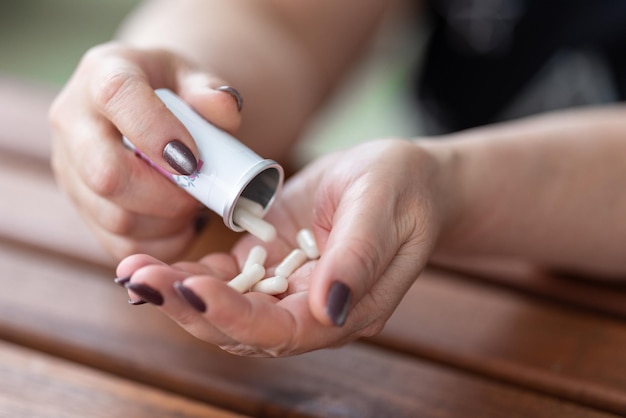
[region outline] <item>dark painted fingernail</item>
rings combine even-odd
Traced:
[[[240,93],[235,88],[228,86],[221,86],[217,88],[216,89],[216,90],[226,92],[229,94],[236,100],[238,111],[242,112],[241,111],[243,107],[243,99]]]
[[[130,305],[137,306],[142,305],[147,303],[146,301],[139,299],[141,300],[134,301],[131,299],[130,298],[128,302]]]
[[[327,296],[326,311],[330,319],[335,326],[341,326],[345,323],[347,316],[351,298],[351,291],[349,287],[340,281],[335,281],[331,286]]]
[[[163,157],[167,163],[179,173],[185,175],[190,175],[196,172],[197,168],[197,161],[189,148],[179,140],[173,140],[166,145],[163,151]]]
[[[131,278],[130,276],[125,276],[127,277],[119,277],[114,279],[114,282],[119,285],[123,287],[125,286],[125,284],[129,282]]]
[[[156,290],[146,285],[138,283],[128,283],[124,286],[133,292],[137,295],[143,300],[158,306],[162,305],[164,302],[163,296]]]
[[[205,212],[200,212],[202,213],[197,214],[195,219],[194,222],[194,231],[196,235],[198,235],[206,228],[209,223],[211,219],[211,215],[209,213]]]
[[[193,308],[199,312],[202,313],[206,312],[207,307],[204,301],[194,292],[189,288],[185,286],[180,282],[174,283],[174,288],[180,297],[186,302]]]

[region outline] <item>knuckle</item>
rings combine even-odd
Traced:
[[[171,309],[168,313],[174,320],[178,325],[187,330],[190,334],[199,339],[203,339],[203,330],[197,327],[199,320],[198,313],[192,309],[187,307],[175,310]]]
[[[134,231],[137,220],[137,215],[117,207],[115,210],[111,210],[105,215],[100,217],[100,225],[112,234],[120,236],[128,236]]]
[[[131,49],[113,41],[90,47],[83,56],[79,64],[78,71],[87,70],[94,68],[102,67],[107,61],[114,57],[124,57],[129,55]]]
[[[58,94],[51,103],[47,111],[47,121],[53,134],[57,134],[61,138],[74,130],[76,125],[76,108],[71,104],[70,93],[64,90]]]
[[[119,52],[123,49],[118,43],[114,42],[108,42],[96,45],[89,48],[84,55],[81,64],[87,64],[98,63],[106,57]]]
[[[379,249],[376,244],[365,239],[353,239],[353,242],[346,244],[346,250],[349,254],[349,258],[353,260],[354,266],[365,273],[366,282],[359,283],[363,286],[362,292],[366,294],[366,289],[370,287],[375,279],[380,276],[379,270],[381,269],[382,265],[380,258]]]
[[[99,170],[93,170],[87,178],[85,179],[89,188],[95,192],[98,195],[102,197],[108,198],[116,195],[121,186],[122,179],[116,171],[112,169],[103,168]]]
[[[65,120],[63,106],[61,96],[57,96],[50,106],[47,114],[47,118],[49,123],[54,130],[60,130],[64,124]]]
[[[236,342],[231,343],[219,345],[221,349],[229,353],[237,356],[246,357],[267,357],[267,354],[255,347],[249,345],[243,344]]]
[[[131,96],[133,91],[136,90],[143,80],[143,77],[127,68],[116,67],[116,68],[106,73],[101,82],[97,87],[95,93],[95,104],[102,109],[105,113],[109,113],[113,112],[117,104],[125,98]]]
[[[115,164],[103,158],[91,165],[88,173],[83,177],[88,187],[98,195],[105,198],[110,198],[119,195],[125,186],[125,177],[120,169],[117,168]]]
[[[266,354],[266,356],[273,358],[281,358],[289,356],[295,354],[295,350],[288,344],[285,344],[280,346],[269,348],[262,351]]]

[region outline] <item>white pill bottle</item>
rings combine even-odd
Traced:
[[[284,170],[276,161],[262,158],[231,135],[211,124],[196,112],[178,96],[168,89],[156,89],[155,93],[186,128],[195,141],[199,152],[197,171],[191,175],[175,175],[165,171],[152,162],[124,136],[124,143],[155,168],[210,209],[221,216],[226,226],[235,231],[240,232],[244,230],[233,221],[233,213],[241,196],[262,205],[264,216],[280,192],[284,179]]]

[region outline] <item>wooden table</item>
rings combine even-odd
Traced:
[[[589,283],[578,279],[554,277],[512,263],[467,265],[463,271],[432,267],[420,277],[380,335],[336,349],[329,349],[283,359],[255,359],[233,356],[191,337],[151,306],[128,306],[125,291],[113,284],[113,265],[91,236],[66,198],[57,190],[49,166],[49,135],[45,114],[55,91],[0,77],[0,266],[0,416],[7,417],[359,417],[595,417],[626,416],[626,286]],[[215,222],[208,233],[222,233],[221,226]]]

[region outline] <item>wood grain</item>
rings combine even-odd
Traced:
[[[122,417],[145,418],[170,418],[174,416],[182,418],[201,418],[205,417],[226,418],[242,417],[242,415],[218,409],[214,407],[124,379],[48,355],[0,341],[0,416],[16,418],[25,417],[50,418],[56,417],[71,418],[101,418]]]
[[[432,270],[418,280],[380,335],[372,340],[378,344],[509,382],[514,382],[522,386],[595,407],[608,409],[616,413],[626,414],[626,353],[623,349],[626,344],[626,323],[613,317],[561,304],[557,304],[499,287],[490,287],[461,275],[443,271]]]
[[[49,166],[50,134],[45,115],[55,90],[33,86],[12,79],[0,78],[0,178],[0,340],[0,390],[0,412],[7,416],[68,416],[56,411],[60,401],[70,414],[73,394],[80,408],[119,402],[121,416],[165,416],[178,409],[189,415],[234,412],[252,416],[331,417],[469,417],[593,417],[626,415],[626,288],[619,286],[571,280],[507,263],[496,265],[478,263],[455,267],[458,271],[430,269],[415,283],[379,337],[341,347],[284,359],[256,359],[235,357],[194,339],[151,306],[129,307],[125,291],[113,284],[113,263],[99,246],[68,199],[57,189]],[[204,252],[227,249],[236,237],[216,217],[188,255],[193,259]],[[49,389],[26,396],[30,388],[45,384]],[[146,402],[132,400],[144,393]],[[27,399],[40,399],[40,403],[29,404]]]
[[[599,411],[470,373],[389,350],[356,343],[339,349],[325,350],[285,359],[257,359],[232,356],[194,339],[149,305],[135,307],[127,305],[125,292],[113,284],[107,270],[52,255],[41,254],[32,249],[0,242],[0,288],[11,290],[0,293],[0,338],[36,349],[228,410],[255,416],[381,417],[462,416],[467,411],[475,411],[478,417],[520,416],[607,416]]]

